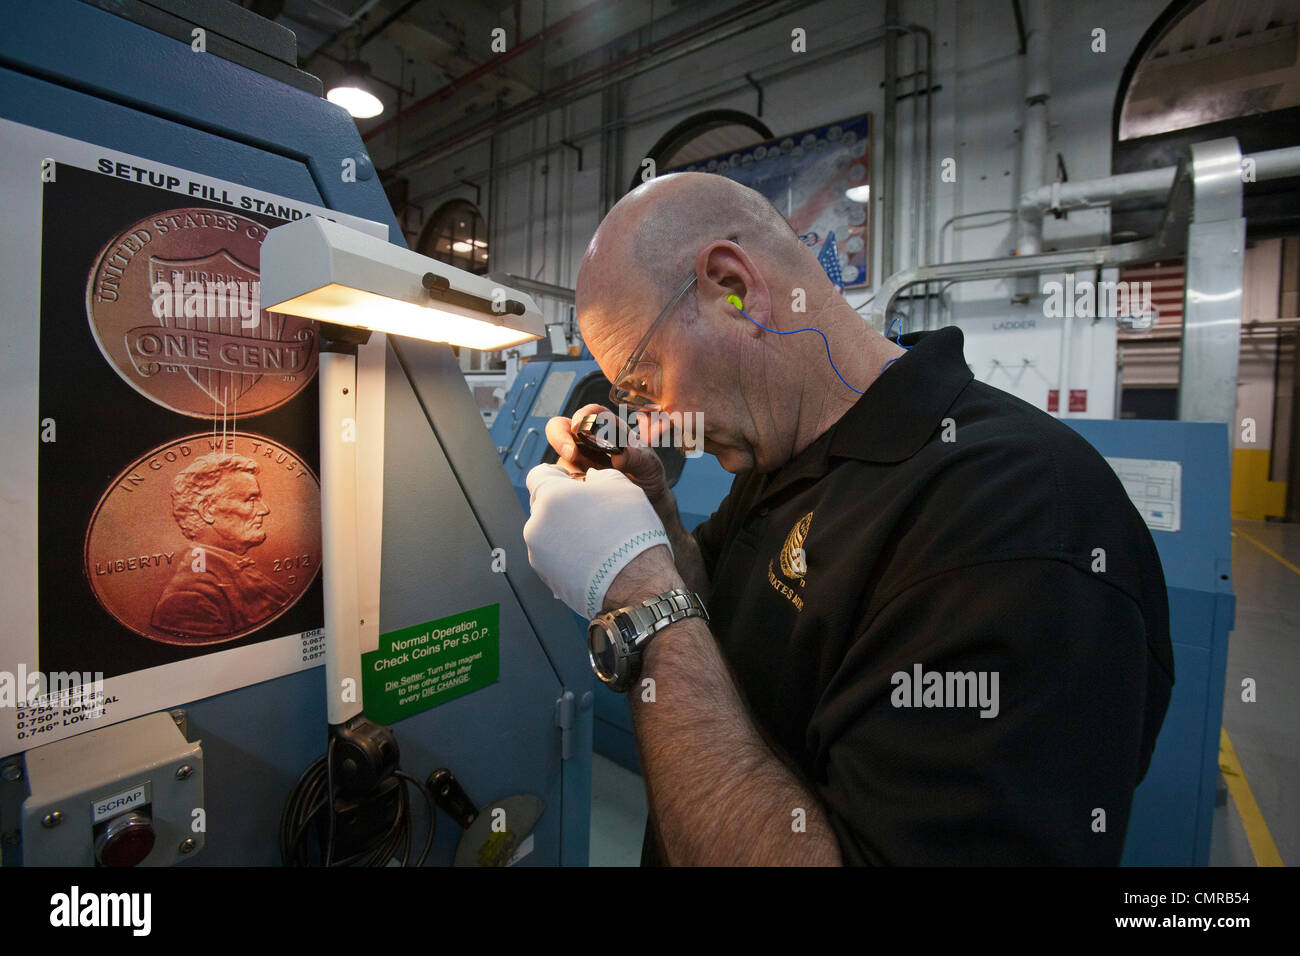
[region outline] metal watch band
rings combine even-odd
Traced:
[[[671,624],[688,617],[701,617],[706,623],[710,620],[707,611],[699,597],[694,592],[684,588],[677,588],[664,593],[623,610],[631,618],[636,631],[635,646],[640,649],[651,636]]]

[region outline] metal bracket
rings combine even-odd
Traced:
[[[577,172],[583,171],[583,163],[584,153],[583,148],[566,139],[562,139],[559,143],[573,150],[577,153]]]
[[[745,73],[743,77],[755,90],[757,94],[756,115],[759,119],[763,116],[764,96],[764,91],[762,87],[753,77],[750,73]]]

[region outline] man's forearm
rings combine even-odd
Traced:
[[[693,535],[682,524],[674,495],[669,489],[656,501],[652,501],[652,505],[663,524],[673,550],[674,562],[683,581],[687,587],[699,594],[706,604],[710,594],[710,585],[701,553]]]
[[[772,752],[753,725],[707,624],[696,617],[672,625],[651,640],[644,659],[641,680],[628,691],[651,811],[659,828],[661,853],[672,865],[841,865],[840,849],[819,802]],[[653,679],[653,696],[644,680]]]

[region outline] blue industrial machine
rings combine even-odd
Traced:
[[[1224,700],[1228,636],[1234,624],[1235,598],[1232,590],[1229,500],[1230,468],[1228,432],[1224,424],[1195,422],[1065,419],[1107,459],[1133,462],[1116,469],[1146,515],[1161,560],[1169,596],[1170,628],[1175,664],[1175,686],[1148,773],[1135,793],[1123,860],[1125,865],[1208,865],[1216,793],[1221,722]],[[1162,530],[1177,508],[1177,530]],[[1178,481],[1170,484],[1175,464]]]
[[[535,795],[545,807],[518,865],[586,865],[588,854],[593,677],[570,617],[528,567],[521,534],[524,517],[448,346],[388,339],[380,633],[388,633],[472,608],[499,606],[499,678],[486,686],[393,723],[404,769],[422,780],[438,767],[449,767],[479,805],[513,794]],[[0,117],[13,123],[385,224],[394,243],[404,240],[352,118],[320,97],[318,82],[297,70],[293,35],[234,6],[178,3],[171,7],[229,19],[190,22],[142,3],[47,0],[10,7],[0,39]],[[165,706],[202,754],[206,829],[201,851],[175,861],[185,865],[275,865],[281,860],[277,831],[287,796],[304,770],[326,751],[325,669],[316,666],[201,700],[175,694]],[[37,750],[0,753],[0,816],[5,866],[25,862],[19,828]],[[429,862],[448,865],[456,851],[461,831],[443,814]],[[69,807],[63,833],[78,827],[68,861],[86,860],[90,815]],[[63,768],[93,792],[100,772],[110,773],[101,748],[85,767]],[[416,840],[424,834],[423,804],[417,795],[410,811]],[[300,398],[284,413],[312,418],[316,403]],[[78,440],[75,421],[59,422],[59,444]],[[131,443],[135,424],[125,416],[116,426],[121,442]],[[175,418],[175,429],[202,432],[205,423]],[[206,48],[199,49],[196,28],[206,29]],[[492,567],[499,548],[509,564]],[[85,329],[85,315],[65,317]]]
[[[557,460],[545,437],[545,423],[555,415],[570,416],[587,404],[610,406],[610,384],[585,348],[580,357],[537,358],[522,365],[491,428],[492,439],[524,509],[530,505],[525,476],[533,466]],[[685,528],[689,530],[708,518],[727,494],[734,476],[722,469],[713,456],[705,454],[689,459],[678,449],[658,449]],[[626,698],[598,686],[595,692],[593,744],[595,751],[631,770],[639,772],[639,761]],[[571,639],[577,643],[585,642],[587,620],[571,615]]]

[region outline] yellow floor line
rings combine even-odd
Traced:
[[[1225,728],[1221,728],[1221,738],[1219,758],[1219,767],[1239,813],[1257,866],[1280,867],[1284,865],[1278,850],[1247,781],[1238,758]]]
[[[1300,568],[1244,531],[1239,529],[1233,534],[1239,534],[1246,539],[1295,573],[1300,575]]]

